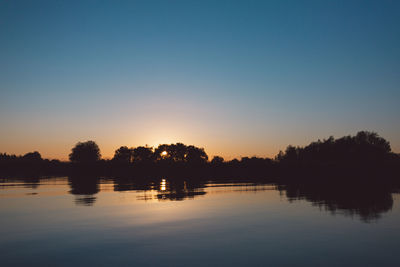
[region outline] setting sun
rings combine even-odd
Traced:
[[[163,151],[161,154],[162,156],[166,156],[167,155],[167,151]]]

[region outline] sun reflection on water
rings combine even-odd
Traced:
[[[166,179],[162,179],[160,183],[160,190],[162,191],[166,191]]]

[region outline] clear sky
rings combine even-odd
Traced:
[[[67,159],[70,149],[79,141],[93,140],[98,143],[104,157],[112,157],[115,149],[122,145],[132,146],[179,142],[204,147],[209,155],[221,155],[228,159],[243,156],[273,156],[290,144],[301,145],[333,135],[339,137],[363,130],[375,131],[391,142],[393,151],[400,152],[400,1],[169,1],[0,1],[0,152],[20,154],[37,150],[45,157]]]

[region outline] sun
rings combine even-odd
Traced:
[[[166,156],[167,155],[167,151],[163,151],[161,154],[162,156]]]

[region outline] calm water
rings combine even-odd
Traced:
[[[119,181],[96,179],[83,184],[79,180],[62,178],[19,180],[2,179],[0,185],[0,248],[1,266],[285,266],[399,266],[400,242],[400,195],[386,192],[365,195],[352,192],[352,197],[345,196],[348,192],[335,195],[296,188],[278,188],[271,184],[201,182],[191,183],[183,181],[171,183],[164,179],[147,184],[130,181]]]

